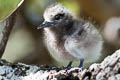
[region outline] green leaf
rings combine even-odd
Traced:
[[[22,4],[24,0],[0,0],[0,23],[2,21],[9,16]]]

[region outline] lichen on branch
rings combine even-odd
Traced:
[[[66,69],[65,67],[61,67],[59,68],[54,66],[40,65],[42,66],[28,65],[21,63],[13,64],[8,62],[4,60],[1,60],[0,63],[0,80],[120,80],[120,50],[119,50],[114,53],[113,54],[113,55],[107,57],[101,62],[103,63],[97,64],[96,63],[91,65],[88,69],[78,68],[79,67],[74,67],[70,69]]]

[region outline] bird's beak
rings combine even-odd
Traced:
[[[55,25],[57,23],[55,21],[53,22],[44,21],[42,24],[37,27],[37,29],[46,28],[47,27],[51,27]]]

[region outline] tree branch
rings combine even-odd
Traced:
[[[75,67],[70,69],[67,69],[63,67],[59,68],[52,66],[46,66],[48,65],[41,66],[43,65],[39,66],[28,65],[20,63],[14,64],[7,62],[3,60],[0,61],[0,80],[120,80],[120,50],[116,51],[113,55],[106,57],[102,63],[98,64],[95,64],[97,63],[91,65],[88,69],[83,69]]]
[[[1,34],[0,35],[0,58],[1,58],[5,50],[6,45],[10,34],[15,23],[16,12],[18,11],[16,11],[4,21],[6,22],[6,23]]]

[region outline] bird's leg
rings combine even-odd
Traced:
[[[80,63],[78,67],[80,68],[83,67],[84,59],[80,59]]]
[[[72,62],[74,61],[70,61],[66,67],[67,68],[71,68]]]

